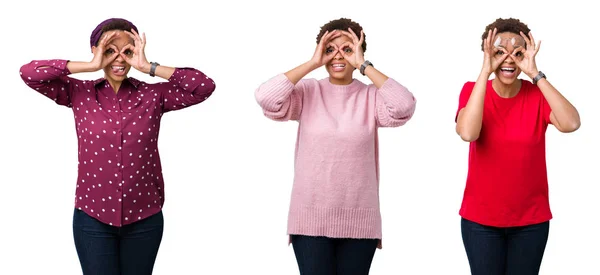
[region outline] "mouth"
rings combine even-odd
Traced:
[[[339,72],[344,71],[344,70],[346,66],[346,64],[337,63],[335,64],[330,65],[332,66],[332,70],[335,72]]]
[[[502,67],[504,68],[500,68],[500,72],[502,76],[506,77],[510,77],[509,78],[514,76],[516,72],[516,68],[510,67]]]
[[[123,76],[125,73],[125,66],[118,66],[114,65],[110,67],[112,68],[111,69],[112,73],[118,76]]]

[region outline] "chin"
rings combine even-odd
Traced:
[[[519,73],[516,73],[515,76],[511,77],[507,77],[503,76],[498,73],[496,73],[496,77],[502,84],[506,85],[510,85],[514,83],[518,80]]]

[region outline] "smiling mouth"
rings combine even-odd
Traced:
[[[124,71],[125,67],[123,66],[111,66],[111,69],[114,71]]]
[[[514,72],[515,70],[515,68],[501,68],[501,71],[506,72]]]
[[[332,64],[331,67],[332,65],[332,70],[335,72],[340,72],[344,71],[346,64]]]

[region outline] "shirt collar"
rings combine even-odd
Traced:
[[[124,81],[128,81],[131,84],[137,89],[141,81],[138,80],[134,78],[129,77],[124,80]],[[104,78],[99,78],[93,82],[94,84],[94,86],[96,86],[105,82],[107,80]]]

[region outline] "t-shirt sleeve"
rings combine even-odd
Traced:
[[[466,82],[463,86],[459,98],[459,102],[455,117],[455,122],[457,122],[458,117],[460,110],[466,106],[467,104],[475,84],[475,82]]]

